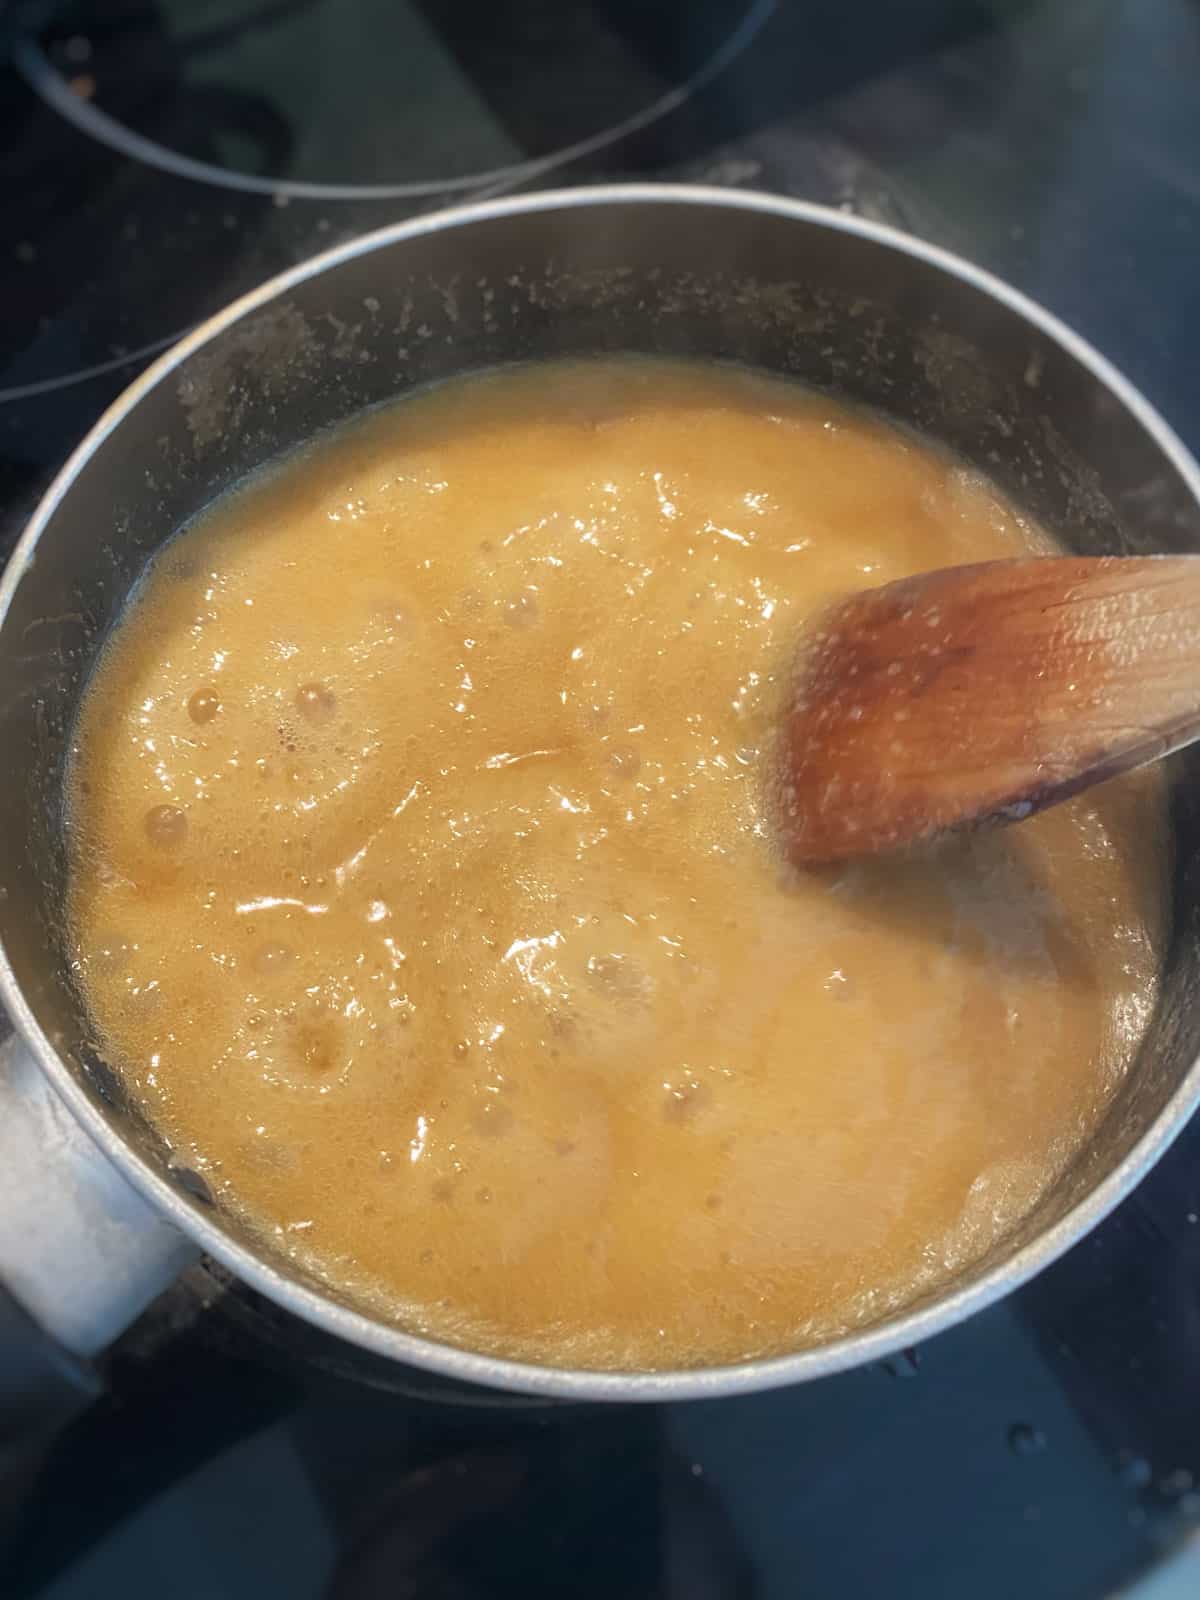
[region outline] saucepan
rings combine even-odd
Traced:
[[[1200,550],[1200,470],[1149,404],[1084,341],[1009,287],[940,250],[843,214],[768,196],[693,188],[617,187],[542,194],[452,210],[386,229],[320,256],[231,305],[161,358],[104,414],[52,485],[19,544],[0,590],[0,743],[7,776],[0,788],[0,995],[18,1032],[4,1052],[0,1131],[0,1404],[17,1420],[40,1407],[68,1411],[90,1387],[89,1361],[200,1251],[262,1295],[347,1344],[442,1377],[528,1395],[625,1401],[732,1395],[827,1375],[927,1338],[1012,1290],[1090,1230],[1155,1162],[1200,1099],[1199,819],[1186,755],[1173,768],[1174,927],[1158,1009],[1141,1053],[1097,1133],[1029,1218],[954,1281],[870,1327],[795,1354],[703,1370],[598,1373],[524,1365],[437,1343],[377,1320],[245,1234],[137,1114],[83,1010],[64,941],[63,772],[79,698],[102,643],[155,548],[231,483],[321,430],[418,385],[511,360],[620,351],[709,356],[789,375],[883,411],[975,464],[1075,550],[1094,553]]]

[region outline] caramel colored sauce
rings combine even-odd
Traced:
[[[781,865],[766,806],[773,730],[804,624],[832,597],[925,568],[1048,547],[986,483],[901,433],[788,383],[716,366],[617,360],[513,369],[444,386],[367,417],[231,494],[163,550],[104,656],[83,709],[73,776],[71,912],[80,973],[104,1045],[163,1134],[257,1236],[380,1315],[448,1341],[552,1364],[642,1368],[713,1363],[793,1348],[873,1320],[976,1258],[1034,1203],[1094,1129],[1134,1053],[1155,1001],[1167,860],[1161,791],[1152,774],[1121,781],[1017,828],[949,842],[917,856],[801,875]]]

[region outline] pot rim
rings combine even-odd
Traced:
[[[938,1296],[885,1322],[794,1353],[717,1366],[649,1372],[603,1371],[542,1366],[462,1349],[383,1323],[295,1280],[200,1213],[116,1131],[54,1048],[20,990],[6,951],[0,944],[0,1000],[47,1078],[95,1143],[132,1185],[188,1236],[250,1287],[317,1326],[370,1352],[465,1383],[570,1401],[668,1401],[753,1393],[847,1370],[924,1341],[1002,1298],[1066,1252],[1124,1199],[1179,1133],[1200,1100],[1200,1063],[1195,1061],[1152,1125],[1122,1161],[1060,1220],[970,1284]],[[109,406],[64,464],[45,493],[13,552],[0,583],[0,628],[5,622],[14,593],[32,562],[42,533],[90,457],[146,396],[190,356],[241,318],[310,279],[361,255],[430,233],[514,215],[620,205],[719,207],[808,223],[893,249],[984,293],[1053,340],[1107,388],[1146,430],[1200,504],[1200,468],[1175,433],[1136,388],[1083,338],[1020,291],[947,251],[895,229],[812,203],[764,193],[685,185],[617,184],[554,190],[449,208],[375,230],[311,258],[228,304],[161,355]]]

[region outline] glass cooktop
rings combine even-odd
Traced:
[[[0,538],[5,554],[47,479],[98,413],[161,347],[240,291],[345,237],[455,200],[568,182],[658,178],[760,188],[809,198],[905,227],[999,272],[1077,326],[1137,382],[1195,450],[1200,448],[1200,6],[1193,0],[437,0],[0,0]],[[1131,1589],[1148,1600],[1200,1592],[1200,1127],[1193,1124],[1128,1203],[1068,1257],[1000,1306],[890,1363],[769,1396],[661,1407],[586,1409],[489,1396],[375,1366],[295,1325],[204,1266],[175,1286],[110,1353],[107,1394],[44,1461],[0,1558],[0,1592],[11,1600],[171,1594],[173,1600],[560,1597],[972,1596],[972,1600],[1091,1600]]]

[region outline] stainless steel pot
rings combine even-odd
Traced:
[[[917,427],[978,466],[1079,551],[1200,550],[1200,472],[1168,428],[1129,384],[1079,338],[1013,290],[940,251],[849,217],[778,198],[698,189],[630,187],[547,194],[450,211],[385,230],[315,259],[229,307],[152,366],[99,421],[48,492],[15,553],[0,591],[0,736],[10,777],[0,789],[0,993],[24,1043],[9,1049],[0,1133],[0,1274],[25,1337],[41,1327],[59,1364],[98,1351],[197,1250],[205,1250],[269,1298],[341,1339],[391,1359],[472,1383],[575,1399],[660,1400],[745,1392],[828,1374],[926,1338],[1004,1294],[1070,1247],[1129,1191],[1178,1131],[1200,1097],[1196,845],[1200,834],[1188,784],[1175,782],[1176,921],[1161,1003],[1143,1052],[1096,1137],[1014,1235],[950,1285],[880,1324],[798,1354],[704,1371],[615,1374],[530,1367],[436,1344],[372,1319],[248,1240],[141,1120],[97,1047],[64,953],[62,771],[78,700],[102,641],[155,547],[225,487],[315,432],[424,382],[517,358],[627,350],[736,359],[854,397]]]

